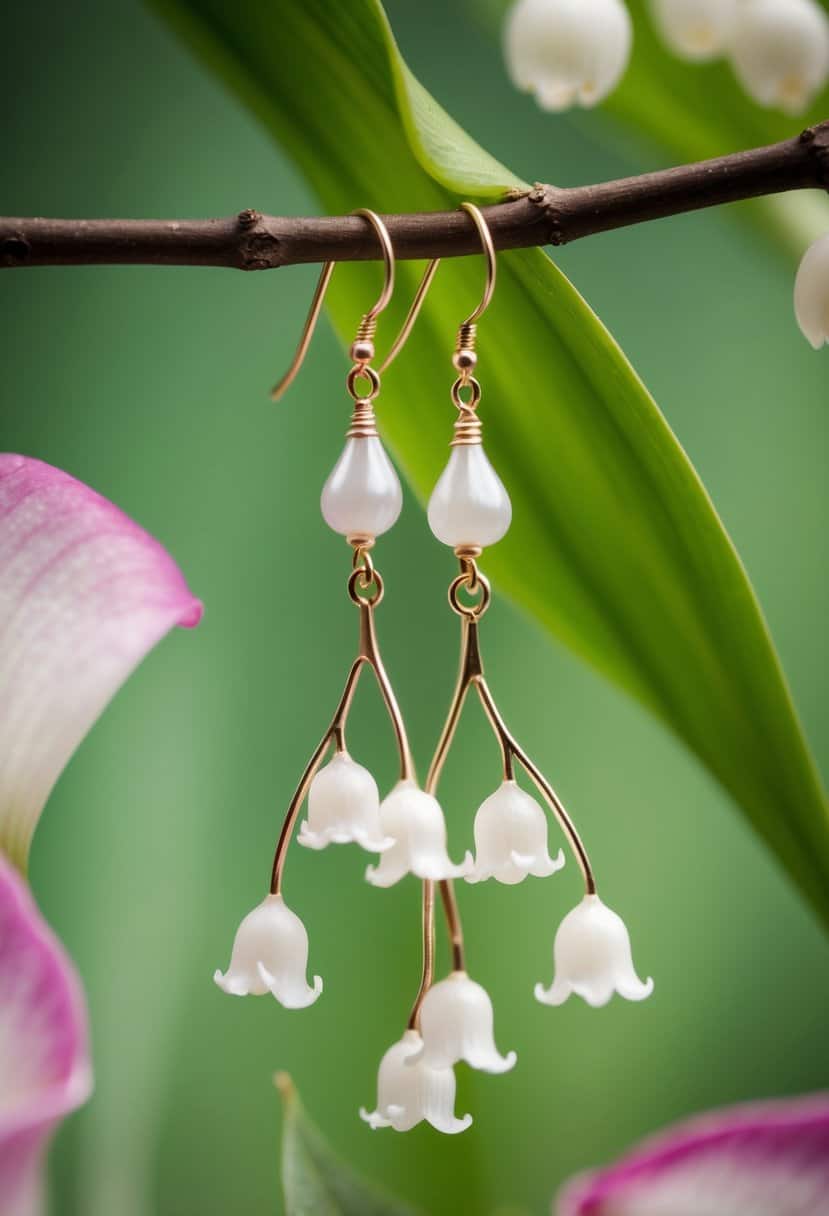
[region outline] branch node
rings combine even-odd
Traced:
[[[530,203],[541,211],[548,223],[547,242],[555,246],[561,246],[568,242],[565,226],[565,215],[561,203],[563,192],[557,188],[543,183],[535,183],[533,188],[527,196]]]

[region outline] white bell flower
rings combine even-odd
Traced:
[[[234,940],[230,965],[224,976],[219,969],[214,974],[214,981],[225,992],[232,995],[262,995],[269,991],[285,1008],[304,1008],[314,1003],[322,991],[323,984],[320,976],[315,976],[313,987],[309,986],[306,979],[308,955],[308,936],[302,921],[285,905],[281,895],[270,894],[242,920]]]
[[[759,105],[779,108],[792,116],[802,113],[829,79],[829,18],[815,0],[740,0],[731,49],[732,63],[740,84]]]
[[[461,1120],[454,1116],[456,1081],[452,1068],[432,1068],[423,1063],[407,1064],[407,1059],[422,1046],[421,1036],[416,1030],[407,1029],[402,1038],[388,1049],[381,1060],[378,1076],[378,1092],[377,1109],[370,1113],[360,1107],[360,1117],[374,1129],[391,1126],[398,1132],[406,1132],[424,1120],[438,1131],[448,1134],[456,1134],[465,1131],[472,1123],[472,1115],[466,1114]]]
[[[547,1005],[560,1005],[574,992],[595,1008],[607,1004],[614,992],[631,1001],[643,1000],[652,994],[654,983],[650,978],[643,984],[634,970],[629,934],[621,918],[594,894],[585,896],[581,903],[566,916],[557,931],[554,944],[555,977],[551,987],[546,990],[540,982],[535,988],[535,999]]]
[[[473,863],[471,853],[467,852],[462,863],[454,865],[448,856],[446,825],[442,809],[435,798],[419,789],[413,780],[405,780],[398,783],[380,806],[380,820],[382,833],[394,840],[392,847],[382,855],[379,866],[369,866],[366,871],[366,880],[375,886],[387,888],[395,884],[409,872],[421,879],[437,881],[462,877],[470,873]]]
[[[738,0],[650,0],[657,25],[667,45],[680,57],[694,61],[703,61],[715,58],[727,51],[735,23]]]
[[[803,334],[815,349],[820,349],[824,343],[829,343],[829,232],[812,244],[801,261],[796,278],[794,292],[794,303],[797,320]]]
[[[475,817],[474,832],[476,850],[475,867],[467,879],[471,884],[491,878],[508,885],[519,883],[528,875],[543,877],[553,874],[564,866],[564,855],[560,848],[556,860],[549,857],[547,838],[548,821],[543,808],[513,780],[505,780],[498,789],[483,802]]]
[[[298,844],[317,850],[323,849],[332,843],[340,844],[356,842],[369,852],[383,852],[393,846],[394,840],[384,835],[380,822],[380,800],[376,782],[367,769],[356,763],[346,752],[337,752],[328,764],[321,768],[312,781],[308,796],[308,817],[301,825],[298,837]]]
[[[492,1073],[504,1073],[516,1064],[517,1056],[513,1050],[505,1056],[499,1055],[494,1040],[494,1017],[492,1003],[483,987],[469,978],[465,972],[455,971],[447,978],[433,985],[426,994],[420,1012],[422,1047],[406,1059],[407,1067],[419,1062],[433,1069],[449,1068],[463,1059],[473,1068]]]
[[[542,109],[562,112],[575,104],[590,108],[603,100],[617,85],[627,65],[632,43],[631,19],[623,0],[517,0],[508,15],[504,35],[504,47],[508,70],[517,89],[533,93]]]

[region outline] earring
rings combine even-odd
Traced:
[[[496,280],[496,255],[486,220],[474,204],[462,204],[478,228],[487,264],[487,283],[480,305],[460,326],[452,362],[458,374],[450,392],[457,411],[449,461],[436,485],[428,506],[428,519],[435,537],[455,550],[461,570],[449,587],[449,604],[461,620],[460,674],[424,788],[434,796],[469,690],[475,689],[501,753],[502,783],[480,806],[474,821],[475,866],[465,880],[474,883],[490,878],[512,886],[530,875],[542,877],[555,873],[565,863],[561,851],[552,859],[548,853],[545,815],[539,803],[516,784],[516,769],[521,767],[560,827],[580,868],[585,890],[583,901],[565,917],[554,938],[555,980],[549,988],[536,984],[535,997],[544,1004],[559,1005],[575,992],[593,1006],[605,1005],[614,992],[635,1002],[651,995],[654,981],[641,982],[634,969],[629,936],[623,921],[599,900],[593,869],[583,842],[553,787],[507,728],[485,678],[478,627],[491,602],[491,586],[477,565],[485,547],[503,538],[511,523],[511,506],[507,492],[484,452],[478,409],[483,391],[476,376],[476,324],[491,300]],[[439,884],[452,937],[453,969],[449,977],[424,988],[418,1013],[423,1046],[419,1058],[441,1068],[464,1058],[474,1066],[500,1072],[510,1066],[515,1056],[499,1057],[492,1042],[492,1005],[485,991],[466,975],[462,928],[451,881]]]
[[[320,495],[322,515],[330,527],[345,537],[354,551],[347,595],[359,610],[359,647],[331,722],[307,765],[287,810],[275,851],[268,896],[243,920],[236,934],[228,970],[213,977],[225,992],[236,995],[271,993],[286,1008],[303,1008],[315,1002],[322,990],[322,980],[316,975],[312,986],[307,983],[308,937],[302,921],[285,904],[281,890],[288,848],[299,813],[307,796],[307,817],[300,827],[297,843],[318,851],[332,844],[355,843],[383,858],[376,870],[370,866],[367,877],[377,885],[388,886],[410,871],[433,880],[461,876],[471,871],[471,854],[461,866],[453,866],[447,855],[445,821],[437,802],[418,788],[405,725],[378,647],[374,613],[384,594],[383,580],[370,555],[377,537],[391,529],[400,514],[403,493],[396,473],[378,435],[373,407],[381,388],[380,375],[373,367],[377,321],[393,294],[395,260],[387,228],[373,211],[354,212],[370,222],[381,245],[385,270],[383,291],[372,309],[363,316],[350,352],[353,363],[345,382],[354,407],[344,449]],[[381,806],[375,778],[348,754],[345,729],[359,678],[365,668],[372,670],[396,737],[400,779]],[[271,395],[279,398],[295,378],[305,358],[335,265],[329,262],[323,267],[294,361]]]

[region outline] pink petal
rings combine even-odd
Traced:
[[[829,1216],[829,1093],[809,1097],[742,1105],[695,1118],[653,1138],[609,1168],[572,1181],[559,1198],[557,1216],[695,1216],[699,1213],[717,1212],[717,1216]]]
[[[40,915],[23,879],[0,854],[0,1211],[6,1216],[28,1216],[40,1207],[40,1163],[50,1131],[61,1118],[87,1099],[91,1089],[85,1006],[82,990],[71,961]]]
[[[108,501],[67,474],[35,459],[0,453],[0,740],[0,846],[20,868],[25,867],[30,841],[45,801],[65,764],[118,688],[152,646],[176,624],[191,627],[198,623],[203,608],[189,590],[178,567],[163,547]]]

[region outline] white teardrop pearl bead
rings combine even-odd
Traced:
[[[342,453],[324,486],[321,497],[321,510],[326,523],[335,531],[345,536],[364,536],[377,537],[392,527],[399,517],[402,506],[402,490],[398,476],[379,438],[375,435],[348,438]]]
[[[509,495],[480,443],[453,447],[448,463],[436,485],[428,504],[428,518],[430,526],[437,539],[454,548],[463,545],[486,547],[495,543],[505,535],[511,523],[512,509]]]

